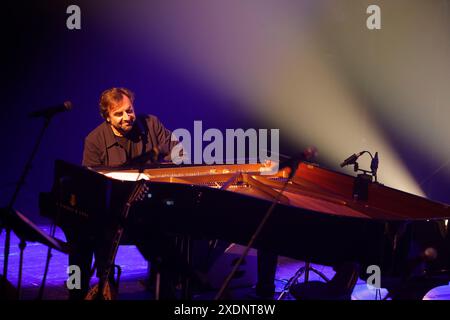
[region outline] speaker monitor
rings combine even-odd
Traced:
[[[234,267],[245,249],[243,246],[235,244],[231,244],[214,262],[207,273],[207,280],[211,288],[219,289]],[[249,287],[255,285],[257,278],[257,251],[251,248],[245,259],[242,263],[229,284],[229,288],[236,288]]]

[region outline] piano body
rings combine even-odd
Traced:
[[[356,261],[362,266],[360,277],[364,279],[365,268],[370,265],[379,265],[383,279],[396,279],[395,286],[399,283],[397,279],[412,279],[418,275],[420,279],[421,289],[414,284],[415,293],[409,293],[410,289],[399,291],[396,298],[418,298],[432,287],[448,283],[447,271],[450,265],[449,237],[447,230],[447,220],[450,216],[450,206],[371,182],[367,184],[364,193],[367,199],[355,197],[355,177],[325,169],[309,163],[300,163],[299,167],[253,247],[272,251],[281,255],[324,265],[334,265],[341,262]],[[99,229],[111,226],[118,221],[118,214],[133,186],[133,181],[121,180],[124,175],[148,178],[149,192],[145,200],[135,204],[130,212],[128,225],[141,230],[163,230],[168,233],[211,239],[219,239],[244,245],[248,242],[263,217],[285,182],[289,173],[288,168],[271,175],[260,174],[267,168],[262,164],[195,166],[162,165],[145,169],[140,173],[136,170],[88,169],[62,161],[56,161],[53,190],[49,193],[41,193],[41,215],[54,219],[63,231],[68,229],[97,234]],[[391,284],[382,281],[382,287],[391,289]],[[412,269],[419,265],[424,266],[418,273]]]

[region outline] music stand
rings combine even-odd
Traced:
[[[0,208],[0,216],[4,224],[10,227],[18,237],[22,240],[30,242],[38,242],[52,248],[57,250],[63,253],[69,253],[69,247],[67,243],[61,240],[51,236],[46,233],[25,216],[16,209]]]
[[[20,240],[19,246],[20,250],[18,282],[16,296],[20,298],[23,262],[23,255],[27,241],[32,242],[38,242],[64,253],[69,253],[69,246],[64,242],[47,234],[26,217],[17,210],[8,208],[0,208],[0,219],[4,227],[14,232]],[[7,283],[7,279],[4,274],[2,281]]]
[[[13,194],[5,212],[4,216],[8,215],[6,213],[11,211],[15,204],[15,202],[23,185],[25,184],[26,178],[32,166],[32,162],[38,150],[43,137],[46,130],[47,129],[54,114],[49,114],[45,116],[45,120],[42,128],[38,136],[30,156],[27,161],[20,177],[17,183]],[[4,288],[6,288],[8,284],[7,278],[9,257],[9,256],[11,229],[8,223],[3,223],[5,228],[5,237],[4,256],[3,269],[2,284],[4,284]],[[4,220],[3,213],[0,219]]]

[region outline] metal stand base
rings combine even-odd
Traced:
[[[294,276],[290,278],[284,287],[277,300],[282,300],[283,298],[289,291],[292,286],[298,283],[298,279],[303,275],[304,275],[304,281],[306,284],[309,280],[309,273],[310,271],[315,273],[321,277],[321,278],[327,282],[330,280],[321,272],[311,266],[310,262],[305,262],[305,265],[299,269],[297,271],[294,275]]]

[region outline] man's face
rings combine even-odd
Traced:
[[[107,120],[112,126],[116,134],[124,135],[131,131],[133,125],[136,118],[133,107],[131,102],[127,96],[123,96],[122,100],[115,105],[111,106],[108,112]]]

